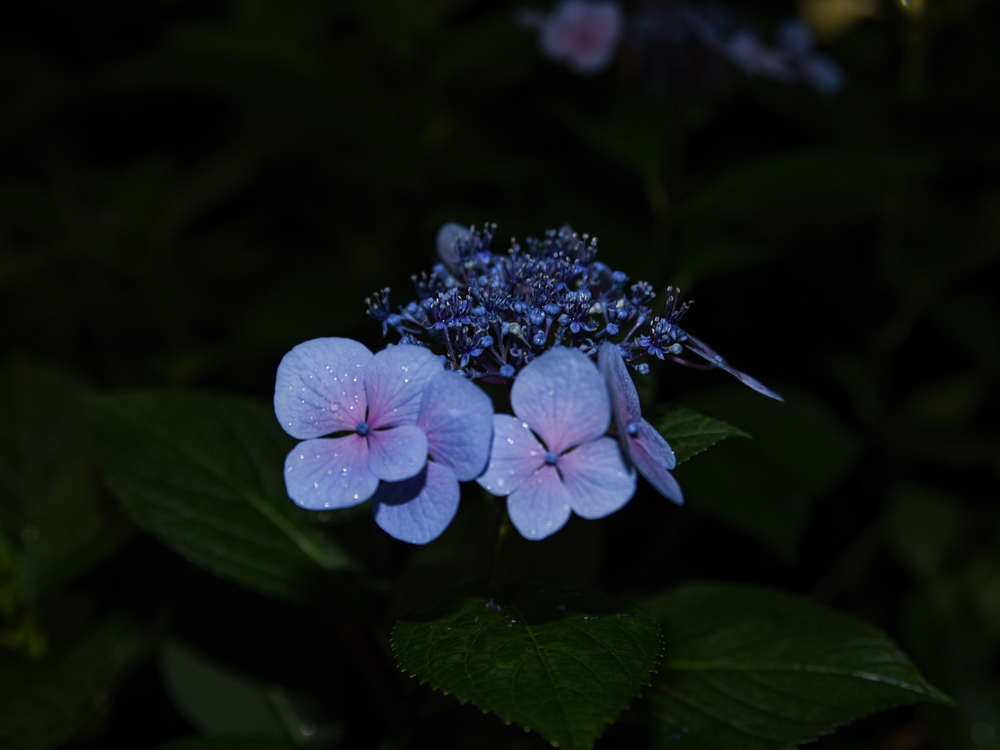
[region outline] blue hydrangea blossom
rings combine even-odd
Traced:
[[[451,522],[458,509],[460,494],[459,482],[472,480],[481,474],[487,463],[491,445],[493,408],[489,397],[479,388],[456,373],[442,371],[430,381],[422,396],[416,424],[426,435],[430,460],[418,475],[400,482],[383,482],[375,493],[373,500],[373,514],[378,525],[393,537],[414,544],[426,544],[439,536]]]
[[[607,341],[600,348],[598,358],[599,367],[606,380],[610,395],[615,427],[625,453],[639,472],[658,492],[678,504],[683,504],[683,494],[678,484],[670,472],[676,465],[676,459],[673,451],[667,442],[652,425],[642,418],[638,395],[618,348]]]
[[[422,396],[431,379],[445,369],[437,356],[424,348],[398,345],[374,355],[360,343],[344,338],[318,338],[297,345],[283,357],[277,372],[274,401],[275,413],[284,431],[302,441],[287,455],[284,475],[288,494],[299,506],[314,510],[346,508],[367,500],[375,492],[380,480],[395,482],[411,478],[423,470],[427,459],[428,437],[417,424]]]
[[[627,466],[617,441],[606,436],[612,418],[607,386],[593,361],[579,351],[558,346],[535,359],[520,372],[511,389],[511,406],[515,416],[501,414],[493,416],[493,439],[489,464],[477,482],[492,494],[507,497],[507,511],[512,524],[528,540],[540,540],[561,529],[573,512],[588,520],[604,517],[623,507],[635,493],[636,473]]]

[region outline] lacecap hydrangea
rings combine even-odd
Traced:
[[[417,298],[392,311],[387,288],[368,301],[369,314],[382,324],[383,334],[396,333],[400,341],[375,354],[361,344],[345,338],[319,338],[297,345],[282,359],[277,372],[274,407],[283,430],[302,441],[288,454],[283,471],[289,497],[311,511],[347,508],[371,500],[375,522],[394,538],[416,544],[427,544],[442,533],[457,513],[461,482],[474,480],[489,493],[505,497],[510,521],[526,539],[543,539],[561,528],[573,513],[591,520],[623,508],[635,492],[637,472],[668,500],[683,503],[682,491],[670,473],[676,462],[670,446],[642,416],[629,371],[649,372],[644,355],[695,365],[681,356],[687,351],[730,373],[762,394],[781,397],[737,369],[677,325],[689,308],[671,288],[661,315],[653,314],[653,287],[596,261],[596,240],[564,228],[497,254],[491,248],[494,226],[479,231],[448,223],[437,235],[439,261],[430,272],[414,277]],[[492,402],[475,381],[510,384],[513,415],[494,414]]]

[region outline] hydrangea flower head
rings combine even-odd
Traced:
[[[543,54],[551,59],[564,62],[577,73],[590,74],[604,70],[613,58],[624,27],[623,13],[619,5],[611,0],[562,0],[551,14],[522,13],[520,17],[523,25],[536,26],[540,31],[540,46]]]
[[[344,338],[319,338],[298,345],[284,356],[277,371],[274,401],[275,412],[281,426],[288,433],[302,441],[287,455],[284,474],[288,495],[300,506],[314,510],[346,508],[363,502],[374,494],[380,480],[396,482],[415,476],[423,470],[427,458],[428,438],[417,424],[422,395],[433,377],[445,369],[437,356],[422,347],[400,345],[373,354],[360,343]]]
[[[422,396],[416,424],[426,435],[430,460],[418,475],[400,482],[383,482],[374,494],[372,511],[378,525],[393,537],[414,544],[426,544],[439,536],[449,524],[457,512],[460,496],[459,482],[472,480],[481,474],[487,463],[491,444],[493,408],[489,397],[479,388],[457,373],[441,372],[432,378]]]
[[[626,454],[631,462],[659,493],[678,504],[684,503],[682,491],[670,472],[676,465],[675,455],[667,442],[652,425],[642,418],[638,394],[617,346],[606,341],[600,348],[598,357],[599,367],[606,380],[609,391],[616,430]]]
[[[478,231],[453,223],[444,225],[437,236],[438,263],[431,274],[414,277],[418,298],[392,313],[387,288],[368,301],[368,314],[382,324],[384,334],[393,329],[404,344],[428,342],[445,353],[448,368],[487,382],[509,382],[530,362],[556,346],[578,350],[595,361],[602,342],[616,342],[626,363],[638,372],[647,373],[649,365],[635,361],[646,354],[701,368],[679,356],[687,348],[761,393],[781,400],[779,396],[731,365],[678,325],[692,303],[679,303],[680,292],[668,286],[664,315],[654,316],[651,304],[656,295],[648,282],[636,281],[597,260],[596,238],[577,234],[568,226],[546,232],[543,239],[528,238],[523,246],[514,240],[506,255],[490,249],[495,225]]]
[[[605,436],[611,421],[611,406],[605,382],[594,363],[582,352],[557,346],[534,360],[519,373],[512,387],[510,400],[514,415],[494,415],[491,460],[477,482],[492,494],[507,497],[508,514],[513,525],[527,539],[540,540],[561,529],[573,512],[589,520],[604,517],[624,506],[635,492],[636,475],[626,464],[617,441]]]

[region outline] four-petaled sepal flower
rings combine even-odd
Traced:
[[[512,386],[510,400],[515,416],[494,415],[494,431],[489,464],[477,482],[494,495],[507,496],[508,515],[515,528],[527,539],[540,540],[559,530],[567,522],[572,511],[589,520],[604,517],[623,507],[635,492],[636,476],[626,463],[616,441],[605,436],[612,417],[607,388],[594,363],[578,350],[555,347],[523,368]]]
[[[396,482],[413,477],[423,471],[427,459],[428,439],[417,423],[422,396],[429,382],[444,369],[438,357],[422,347],[401,345],[373,354],[360,343],[344,338],[319,338],[297,345],[282,359],[277,372],[274,402],[276,416],[286,433],[303,440],[287,455],[284,475],[288,494],[300,507],[315,510],[344,508],[359,504],[372,496],[381,480]]]
[[[667,442],[652,425],[642,418],[638,394],[617,346],[606,341],[599,347],[598,364],[609,389],[616,431],[627,456],[640,473],[658,492],[678,504],[684,503],[682,491],[670,472],[676,465],[675,455]]]

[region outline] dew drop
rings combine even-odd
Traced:
[[[506,438],[508,444],[512,445],[514,444],[514,440],[513,439],[508,437],[507,440]]]
[[[324,507],[329,508],[330,506],[329,502],[325,503],[324,502]]]
[[[318,489],[319,485],[318,486],[318,482],[314,482],[314,488]]]
[[[355,493],[353,497],[354,497],[355,500],[359,499],[359,494],[357,493]]]

